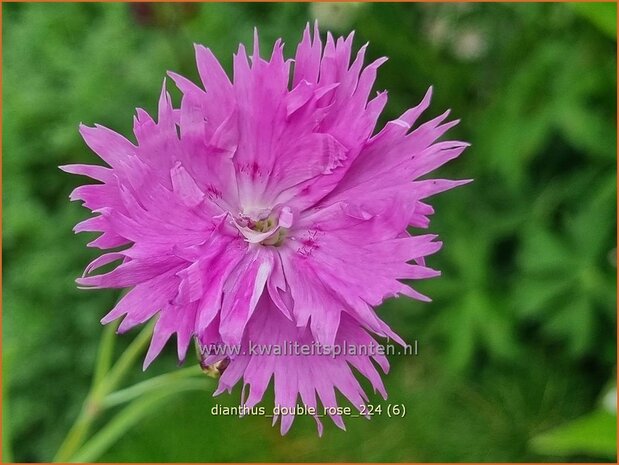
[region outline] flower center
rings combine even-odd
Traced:
[[[271,215],[265,219],[259,220],[254,223],[250,228],[255,231],[262,233],[270,231],[276,224],[276,219]]]
[[[282,244],[288,230],[292,224],[293,218],[292,210],[288,207],[281,207],[269,211],[262,210],[258,212],[242,213],[233,221],[239,231],[245,238],[247,242],[273,246],[278,246]]]

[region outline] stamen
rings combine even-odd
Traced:
[[[287,206],[264,215],[260,215],[257,219],[251,215],[244,214],[240,214],[237,219],[233,220],[235,225],[241,234],[246,238],[247,242],[272,246],[278,246],[282,244],[286,236],[287,231],[292,224],[293,216],[292,210]]]

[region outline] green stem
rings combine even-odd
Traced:
[[[98,386],[109,370],[111,366],[116,338],[115,333],[119,323],[117,321],[109,325],[104,328],[99,348],[92,385],[93,386]]]
[[[89,432],[92,424],[99,414],[101,410],[100,402],[106,394],[113,390],[144,349],[150,338],[153,324],[148,324],[140,333],[123,353],[114,366],[108,371],[113,351],[115,326],[110,325],[105,328],[100,347],[92,386],[89,393],[75,422],[69,431],[54,458],[54,462],[67,462],[83,443]]]
[[[194,365],[174,372],[163,374],[136,384],[127,388],[110,393],[101,402],[101,407],[105,409],[119,405],[133,400],[138,397],[145,395],[155,390],[171,386],[179,381],[196,376],[196,375],[203,376],[203,373],[198,365]]]
[[[96,434],[71,458],[71,462],[92,462],[98,458],[128,430],[140,420],[149,412],[169,396],[180,392],[194,390],[201,390],[205,388],[204,380],[190,379],[176,383],[168,388],[156,390],[148,395],[139,398],[127,406],[120,412]]]
[[[106,394],[113,391],[123,379],[128,370],[132,367],[143,352],[151,339],[154,323],[150,321],[142,330],[122,354],[118,360],[101,381],[99,385],[95,387],[94,393],[97,400],[101,400]]]
[[[89,433],[90,426],[96,415],[96,409],[93,408],[93,398],[94,390],[109,368],[109,365],[115,341],[114,334],[116,330],[117,324],[109,325],[104,328],[99,347],[94,377],[88,394],[84,402],[76,420],[70,429],[58,450],[54,459],[55,462],[64,461],[82,444],[85,437]]]
[[[92,407],[91,397],[89,395],[84,403],[78,416],[57,452],[52,462],[66,462],[71,455],[83,442],[90,429],[90,427],[96,416],[96,412]]]

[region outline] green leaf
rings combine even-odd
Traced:
[[[558,456],[586,455],[592,457],[615,460],[616,454],[616,428],[617,416],[600,409],[535,437],[531,442],[532,449],[540,454]]]
[[[571,3],[570,6],[579,14],[590,21],[593,24],[601,31],[610,37],[617,38],[617,24],[616,20],[617,16],[617,4],[614,2],[593,2],[589,3]]]

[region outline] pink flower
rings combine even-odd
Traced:
[[[335,40],[329,33],[324,49],[316,27],[311,40],[308,26],[297,49],[291,81],[291,61],[283,58],[283,43],[276,41],[270,60],[260,58],[257,34],[250,61],[242,44],[234,58],[234,78],[232,83],[210,50],[196,45],[197,66],[205,90],[176,73],[168,73],[183,94],[180,108],[174,108],[164,82],[156,121],[140,108],[133,122],[137,145],[103,126],[79,127],[86,142],[109,166],[71,165],[61,167],[67,172],[89,176],[101,183],[80,186],[70,195],[97,215],[76,225],[75,231],[98,231],[104,233],[88,245],[104,249],[124,247],[121,251],[107,252],[92,262],[77,283],[88,288],[133,288],[101,321],[105,324],[124,316],[118,331],[124,332],[156,316],[157,320],[144,368],[154,360],[171,336],[176,333],[179,360],[183,360],[194,336],[201,346],[240,346],[246,351],[226,357],[218,393],[241,381],[250,387],[246,405],[256,405],[274,375],[276,405],[295,406],[297,402],[317,406],[316,393],[324,407],[336,406],[334,389],[340,390],[358,409],[367,399],[350,368],[355,366],[383,396],[387,396],[372,359],[386,372],[389,366],[383,355],[259,355],[247,353],[249,343],[280,345],[287,342],[316,343],[326,346],[375,344],[373,335],[404,342],[377,316],[373,308],[389,297],[404,295],[420,300],[430,300],[401,281],[438,277],[439,272],[425,266],[424,258],[441,248],[434,235],[410,235],[407,227],[427,228],[433,209],[424,199],[468,181],[419,179],[462,153],[468,143],[437,140],[458,121],[445,122],[449,112],[411,129],[430,102],[431,89],[419,104],[372,136],[378,118],[388,99],[385,91],[368,100],[382,58],[363,68],[365,45],[350,63],[353,35]],[[120,260],[120,265],[106,274],[90,275],[101,266]],[[295,416],[282,415],[281,430],[285,434]],[[211,364],[224,358],[206,354],[204,363]],[[334,423],[343,428],[341,417],[333,415]]]

